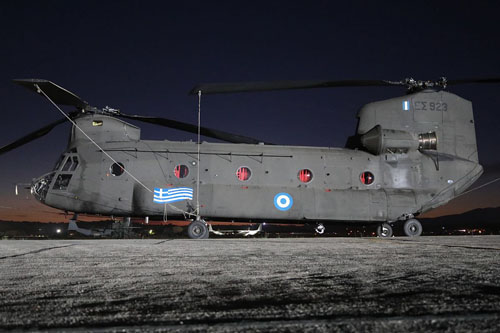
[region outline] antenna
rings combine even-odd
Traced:
[[[200,89],[198,92],[198,123],[197,144],[197,170],[196,191],[196,220],[200,220],[200,211],[199,196],[200,174],[200,149],[201,141],[200,143],[201,123],[201,98],[202,92]]]

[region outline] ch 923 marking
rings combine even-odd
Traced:
[[[418,101],[414,101],[414,110],[417,111],[446,111],[448,110],[447,103],[441,102]]]

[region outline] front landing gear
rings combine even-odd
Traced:
[[[421,223],[416,219],[408,219],[404,224],[404,233],[409,237],[417,237],[421,235],[423,229]]]
[[[187,230],[188,236],[189,238],[194,239],[208,239],[209,237],[209,230],[206,222],[205,221],[200,219],[201,220],[196,220],[190,223]]]
[[[393,230],[390,224],[386,223],[382,223],[382,224],[378,226],[376,232],[377,232],[377,236],[381,238],[388,238],[392,237],[393,233]]]

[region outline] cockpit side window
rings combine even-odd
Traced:
[[[58,190],[66,190],[72,177],[72,175],[70,174],[59,174],[56,179],[54,184],[53,189]]]

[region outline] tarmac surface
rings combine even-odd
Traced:
[[[158,331],[230,332],[253,331],[271,332],[336,331],[469,331],[500,332],[500,236],[454,236],[386,239],[367,238],[238,239],[180,240],[62,240],[0,241],[0,330],[87,331]]]

